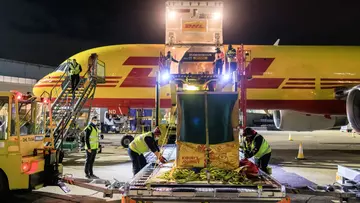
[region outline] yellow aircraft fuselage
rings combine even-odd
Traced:
[[[360,47],[350,46],[277,46],[245,45],[245,50],[251,50],[251,66],[247,67],[249,73],[253,79],[247,82],[247,109],[283,109],[319,114],[342,115],[346,114],[345,101],[334,99],[334,88],[339,87],[351,87],[360,83]],[[93,104],[94,107],[106,107],[114,109],[125,108],[155,108],[155,76],[158,69],[159,53],[165,51],[165,45],[155,44],[144,45],[140,44],[132,45],[118,45],[95,48],[81,52],[71,57],[76,59],[81,64],[84,74],[88,66],[88,58],[91,53],[97,53],[99,57],[106,65],[105,73],[106,84],[98,84]],[[36,96],[40,96],[43,91],[50,91],[63,73],[62,71],[54,71],[43,78],[34,86],[33,91]],[[169,84],[160,89],[161,108],[171,108]]]

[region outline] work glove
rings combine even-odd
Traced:
[[[159,159],[160,162],[164,164],[164,163],[168,162],[167,161],[162,155]]]
[[[251,158],[250,155],[250,151],[246,150],[245,149],[244,156],[245,154],[245,158]]]

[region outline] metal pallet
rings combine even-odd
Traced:
[[[150,163],[137,174],[129,184],[129,187],[126,194],[130,199],[140,201],[149,201],[166,202],[173,201],[190,202],[216,201],[239,202],[278,202],[286,197],[285,191],[286,191],[285,187],[269,176],[264,173],[261,173],[261,178],[268,184],[260,185],[228,185],[216,183],[212,184],[193,184],[187,183],[183,184],[173,183],[148,183],[149,178],[159,169],[155,163]]]

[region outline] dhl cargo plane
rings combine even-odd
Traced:
[[[360,91],[358,86],[360,82],[360,47],[350,46],[280,46],[277,41],[275,46],[268,46],[248,45],[243,48],[250,53],[247,59],[247,74],[253,78],[247,82],[247,109],[273,110],[275,124],[279,129],[303,131],[322,129],[326,129],[346,124],[348,119],[355,130],[360,131]],[[106,83],[98,84],[93,105],[99,107],[106,107],[114,109],[123,109],[124,113],[129,108],[155,108],[155,86],[160,52],[164,53],[171,52],[180,63],[171,63],[171,73],[187,73],[212,72],[216,45],[223,44],[223,1],[167,1],[165,7],[166,16],[165,23],[165,44],[119,45],[102,47],[84,51],[73,56],[82,66],[85,72],[88,66],[88,57],[95,52],[105,64]],[[38,97],[44,90],[49,91],[57,82],[66,69],[64,62],[57,70],[46,76],[35,85],[33,91]],[[160,104],[162,108],[171,108],[171,102],[169,85],[163,85],[160,91],[161,97]],[[221,49],[226,53],[228,45],[222,45]]]
[[[360,47],[350,46],[269,46],[247,45],[244,50],[251,50],[251,66],[247,67],[248,74],[252,76],[251,80],[247,81],[247,109],[265,109],[274,110],[274,122],[279,129],[304,131],[309,130],[325,129],[346,124],[346,116],[351,123],[354,129],[359,130],[360,124],[360,92],[357,86],[360,82]],[[165,45],[156,44],[148,45],[119,45],[102,47],[84,51],[73,56],[82,66],[84,72],[88,64],[88,57],[93,53],[97,53],[99,57],[106,65],[106,83],[98,85],[93,103],[93,107],[106,107],[114,109],[123,109],[123,113],[128,108],[154,108],[155,102],[155,85],[156,79],[155,74],[158,69],[159,53],[164,51]],[[34,95],[39,96],[44,91],[49,91],[59,79],[64,72],[66,67],[64,62],[58,69],[41,79],[33,88]],[[170,96],[169,85],[165,85],[160,89],[161,108],[171,108]],[[206,60],[202,65],[198,62],[202,67],[213,63]],[[187,63],[185,61],[179,64],[180,67]],[[224,44],[224,52],[228,46]]]

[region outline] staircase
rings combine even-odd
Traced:
[[[80,81],[76,88],[75,92],[72,92],[70,80],[68,78],[64,80],[63,85],[63,90],[52,105],[52,114],[53,122],[56,126],[54,130],[54,138],[55,148],[60,148],[68,135],[70,128],[75,122],[80,115],[80,112],[84,105],[87,101],[91,101],[94,97],[97,82],[96,78],[89,76],[88,71],[80,80]]]
[[[93,99],[95,95],[96,85],[99,83],[105,83],[104,75],[99,76],[97,73],[98,71],[104,73],[105,64],[96,58],[93,59],[93,66],[84,74],[80,76],[81,78],[77,86],[75,91],[73,93],[71,86],[71,81],[70,76],[68,76],[66,70],[59,80],[48,94],[50,98],[51,104],[51,123],[49,119],[46,123],[47,129],[46,134],[49,136],[54,135],[54,147],[57,149],[63,149],[64,142],[70,133],[75,123],[80,116],[86,102],[88,102],[88,115],[87,122],[89,118],[92,105],[91,104]],[[53,145],[49,141],[46,145],[48,146]],[[58,88],[60,83],[61,88]]]

